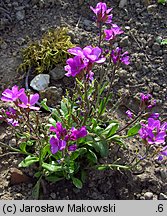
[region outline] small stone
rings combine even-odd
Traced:
[[[153,13],[157,8],[157,4],[152,4],[154,5],[149,5],[147,8],[148,13]]]
[[[59,66],[56,66],[56,67],[49,72],[49,73],[51,77],[51,79],[53,79],[55,81],[59,80],[63,78],[66,72],[63,67]]]
[[[16,14],[16,19],[19,21],[24,20],[25,16],[25,10],[19,10],[21,11],[17,11]]]
[[[119,7],[120,8],[124,8],[127,4],[127,0],[120,0]]]
[[[52,86],[47,88],[43,91],[40,91],[40,95],[42,99],[47,98],[47,104],[48,106],[55,107],[60,101],[62,97],[63,91],[61,87],[58,87]]]
[[[148,200],[152,200],[153,198],[153,193],[151,192],[146,192],[144,195],[145,199]]]
[[[160,173],[162,180],[164,180],[164,182],[167,178],[167,169],[162,169],[161,168]]]
[[[163,193],[160,193],[159,196],[159,200],[167,200],[167,195]]]
[[[56,194],[55,193],[51,193],[50,196],[53,200],[54,199],[56,198]]]
[[[126,36],[122,38],[120,42],[121,47],[129,46],[130,44],[129,38],[130,37]]]
[[[30,178],[24,174],[23,173],[22,171],[16,168],[10,168],[10,183],[11,185],[15,185],[17,184],[31,182],[31,178]]]
[[[159,51],[161,47],[160,48],[160,43],[159,45],[156,41],[156,43],[154,43],[152,47],[153,51],[157,52],[158,51]]]
[[[5,50],[7,47],[7,43],[4,42],[0,45],[1,49]]]
[[[16,146],[16,142],[17,143],[15,138],[13,138],[9,141],[9,145],[12,146]]]

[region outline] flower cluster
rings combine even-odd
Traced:
[[[12,125],[13,126],[18,126],[20,117],[18,114],[22,108],[29,112],[31,110],[38,110],[41,108],[34,106],[38,101],[39,99],[39,94],[31,94],[27,96],[24,88],[19,89],[16,85],[11,88],[13,89],[7,89],[2,92],[2,95],[1,100],[5,102],[13,102],[16,108],[18,108],[19,112],[17,112],[17,110],[13,108],[9,108],[7,111],[1,110],[0,119],[7,122],[7,123]]]
[[[68,50],[69,53],[74,55],[74,58],[69,58],[66,63],[65,69],[67,72],[65,75],[69,77],[70,76],[75,77],[75,76],[84,72],[92,79],[93,73],[91,70],[94,63],[103,63],[105,60],[105,58],[100,55],[102,55],[102,51],[101,48],[97,47],[87,46],[85,48],[75,47]]]
[[[125,32],[116,24],[112,23],[112,15],[108,13],[110,13],[112,9],[113,8],[107,9],[106,3],[103,3],[101,2],[97,4],[95,8],[91,7],[90,7],[92,11],[96,14],[97,20],[97,25],[101,30],[102,25],[100,24],[106,24],[104,23],[110,24],[110,28],[108,29],[104,29],[104,38],[107,42],[108,40],[111,46],[112,40],[114,40],[115,39],[117,35],[123,34]],[[126,65],[130,64],[129,63],[129,59],[128,52],[125,52],[122,54],[121,55],[122,49],[118,47],[114,50],[113,51],[112,49],[110,54],[114,64],[118,64],[120,62]],[[101,35],[101,31],[100,29],[100,33]]]
[[[52,136],[50,139],[51,149],[52,154],[54,154],[58,151],[60,150],[61,151],[65,149],[66,147],[68,150],[69,151],[75,151],[77,149],[77,145],[76,144],[68,145],[68,142],[71,141],[76,141],[78,139],[87,135],[87,131],[85,126],[83,126],[79,129],[75,129],[73,126],[70,130],[64,129],[61,122],[57,122],[56,125],[56,127],[52,126],[50,127],[50,131],[55,133],[56,136]]]
[[[113,49],[111,53],[111,57],[112,59],[114,64],[119,64],[117,63],[121,62],[126,65],[128,65],[130,63],[129,60],[128,52],[127,51],[121,54],[122,50],[121,48],[117,47],[114,51]]]
[[[141,93],[140,97],[141,95],[141,103],[140,107],[143,108],[149,108],[147,109],[153,108],[156,104],[156,100],[153,99],[151,94],[146,94],[146,95],[143,93]]]
[[[153,118],[148,118],[148,122],[147,124],[141,123],[141,129],[139,130],[139,134],[145,144],[154,145],[152,144],[156,145],[165,144],[165,139],[167,135],[166,133],[167,129],[167,122],[163,122],[165,123],[161,124],[160,120],[157,120]],[[165,147],[163,147],[160,151],[161,157],[159,158],[162,158],[162,155],[166,155],[167,157],[167,146]]]
[[[112,8],[107,9],[107,7],[106,3],[100,2],[95,6],[97,7],[93,8],[92,5],[90,8],[95,14],[97,18],[97,26],[99,27],[101,24],[106,23],[111,23],[112,21],[112,19],[113,15],[109,13],[112,11]]]

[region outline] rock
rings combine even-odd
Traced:
[[[124,8],[127,4],[127,0],[120,0],[119,7],[120,8]]]
[[[9,145],[12,146],[16,146],[16,139],[15,138],[11,138],[13,139],[9,140]]]
[[[47,98],[47,105],[53,107],[55,107],[60,101],[62,97],[63,91],[61,87],[58,87],[52,86],[47,88],[43,91],[40,91],[40,95],[42,99]]]
[[[159,196],[159,200],[167,200],[167,195],[163,193],[160,193]]]
[[[25,16],[25,10],[20,10],[16,12],[16,19],[19,21],[24,20]]]
[[[10,168],[10,184],[13,185],[19,184],[22,183],[26,183],[31,182],[32,179],[27,176],[28,175],[22,174],[24,173],[20,170],[16,168]]]
[[[152,200],[153,198],[153,193],[151,192],[147,192],[144,194],[145,200]]]
[[[160,171],[160,175],[162,179],[162,180],[166,181],[167,177],[167,169],[161,169]]]
[[[126,36],[122,38],[120,42],[120,46],[122,47],[129,46],[131,44],[129,40],[129,38],[130,37]]]
[[[55,81],[59,80],[63,78],[66,72],[63,67],[59,66],[56,66],[56,67],[49,72],[49,73],[51,77],[51,79],[53,79]]]
[[[157,8],[157,4],[152,4],[154,5],[149,5],[147,8],[148,13],[153,13]]]
[[[41,91],[47,88],[50,82],[50,75],[48,74],[39,74],[32,79],[34,80],[31,80],[30,85],[34,90]]]
[[[152,50],[156,52],[160,50],[160,48],[161,48],[159,43],[155,42],[152,47]]]
[[[56,199],[56,194],[55,193],[51,193],[50,196],[52,199]]]

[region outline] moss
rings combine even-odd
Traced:
[[[33,42],[26,48],[21,50],[23,57],[23,63],[19,64],[18,71],[22,71],[26,72],[30,67],[34,67],[34,70],[37,74],[45,72],[46,74],[50,70],[55,67],[56,64],[61,64],[65,65],[65,60],[69,57],[69,53],[66,51],[70,48],[74,47],[75,45],[71,43],[71,38],[68,34],[68,29],[63,27],[64,28],[59,28],[50,30],[46,33],[42,37],[41,41],[37,41]]]

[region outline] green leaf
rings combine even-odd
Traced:
[[[158,0],[158,3],[165,5],[167,2],[167,0]]]
[[[27,153],[26,148],[27,145],[26,142],[22,142],[19,146],[21,151],[25,153]]]
[[[46,111],[50,111],[50,109],[47,105],[46,102],[47,104],[47,99],[46,98],[42,100],[40,104],[42,108],[46,110]]]
[[[42,175],[41,171],[39,171],[35,173],[34,176],[34,177],[38,178]]]
[[[87,174],[85,170],[81,170],[81,179],[83,183],[85,183],[87,178]]]
[[[167,39],[163,39],[161,42],[161,45],[167,45]]]
[[[129,166],[116,164],[107,164],[105,165],[100,165],[96,166],[97,169],[103,171],[101,170],[114,169],[118,170],[123,169],[128,170],[131,168]]]
[[[68,114],[68,110],[66,105],[63,101],[62,99],[61,104],[61,109],[63,116],[66,116]]]
[[[37,181],[37,182],[35,186],[34,186],[32,191],[32,195],[35,200],[39,199],[40,188],[41,178]]]
[[[72,181],[75,186],[80,189],[84,186],[83,185],[81,181],[82,180],[80,180],[77,178],[72,177]]]
[[[46,163],[43,162],[42,165],[43,168],[51,172],[55,172],[63,170],[61,169],[63,168],[59,165],[50,164]]]
[[[140,123],[135,124],[132,128],[131,128],[128,130],[127,135],[129,137],[136,135],[141,127]]]
[[[110,123],[108,127],[102,132],[102,135],[105,135],[107,139],[108,138],[112,137],[113,134],[115,134],[119,127],[119,124],[115,122],[111,123]]]
[[[22,167],[27,167],[33,164],[34,163],[39,161],[39,158],[34,156],[29,156],[31,155],[28,156],[17,166]]]
[[[87,156],[88,160],[93,163],[97,163],[97,157],[95,153],[93,151],[89,150],[88,149]]]
[[[109,150],[108,149],[108,145],[106,141],[105,140],[103,141],[94,141],[96,142],[92,143],[92,145],[95,149],[95,150],[100,153],[101,157],[106,157],[108,154]]]
[[[70,157],[70,160],[75,160],[76,159],[81,155],[82,155],[87,152],[87,149],[85,148],[80,148],[75,151],[73,152],[72,153]]]
[[[50,144],[46,144],[48,145],[45,145],[41,151],[40,160],[43,160],[48,152],[50,151]]]
[[[50,123],[55,127],[56,127],[56,123],[57,123],[53,118],[49,118],[49,123]]]
[[[46,180],[51,182],[54,183],[55,183],[65,178],[61,177],[59,177],[55,175],[50,175],[44,178],[46,179]]]

